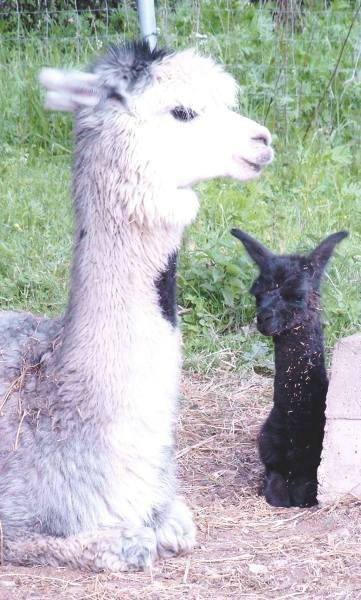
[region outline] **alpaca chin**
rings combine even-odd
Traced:
[[[170,227],[175,229],[181,231],[195,220],[199,207],[199,200],[197,194],[190,188],[178,188],[175,190],[166,190],[162,193],[158,192],[156,195],[156,202],[154,202],[151,210],[148,203],[145,211],[143,208],[139,212],[138,217],[145,220],[144,221],[150,229],[154,227],[163,226]]]
[[[177,205],[177,210],[173,217],[175,224],[179,223],[180,226],[187,226],[191,224],[195,219],[197,215],[199,207],[199,200],[197,194],[190,188],[179,188],[177,191],[175,201]]]
[[[273,337],[271,336],[279,335],[281,332],[274,322],[271,320],[269,320],[264,322],[262,320],[261,322],[257,321],[257,328],[260,333],[266,336]]]

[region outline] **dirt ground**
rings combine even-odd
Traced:
[[[255,439],[260,424],[269,410],[273,380],[254,375],[246,380],[221,372],[211,377],[184,375],[183,396],[179,430],[179,470],[184,493],[193,509],[198,529],[198,545],[191,555],[155,565],[151,573],[111,574],[94,575],[65,569],[15,568],[9,565],[0,568],[0,600],[116,600],[120,599],[169,600],[184,598],[192,600],[255,599],[259,600],[308,599],[361,599],[361,502],[348,497],[337,504],[308,509],[276,509],[270,507],[256,494],[261,470],[255,447]]]

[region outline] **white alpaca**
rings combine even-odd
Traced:
[[[178,495],[174,472],[173,430],[177,414],[178,381],[181,361],[175,304],[175,261],[183,230],[196,216],[198,201],[190,185],[210,177],[230,176],[240,180],[253,178],[272,157],[269,131],[232,111],[238,89],[233,79],[211,61],[187,50],[174,55],[160,51],[150,52],[146,45],[136,44],[111,49],[93,65],[90,72],[68,72],[45,68],[40,78],[47,91],[47,107],[75,112],[75,158],[73,187],[76,227],[69,302],[64,318],[52,320],[16,312],[0,312],[0,513],[4,559],[15,563],[65,565],[100,570],[124,570],[144,568],[156,558],[190,551],[196,539],[191,514]]]

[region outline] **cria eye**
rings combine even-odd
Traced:
[[[180,106],[175,108],[171,111],[172,116],[177,120],[182,121],[189,121],[197,117],[198,116],[196,112],[189,108],[185,108],[185,107]]]

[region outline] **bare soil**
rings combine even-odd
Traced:
[[[336,504],[306,509],[277,509],[269,507],[257,491],[262,470],[257,456],[255,440],[260,424],[269,411],[272,391],[272,380],[255,375],[245,380],[221,371],[212,377],[185,374],[179,431],[178,462],[183,491],[193,509],[198,529],[198,546],[190,556],[174,559],[155,565],[152,572],[96,575],[63,569],[43,568],[17,568],[7,565],[0,568],[0,600],[116,600],[120,599],[167,600],[186,598],[191,600],[256,599],[262,600],[305,599],[361,599],[361,502],[353,498],[346,498]]]

